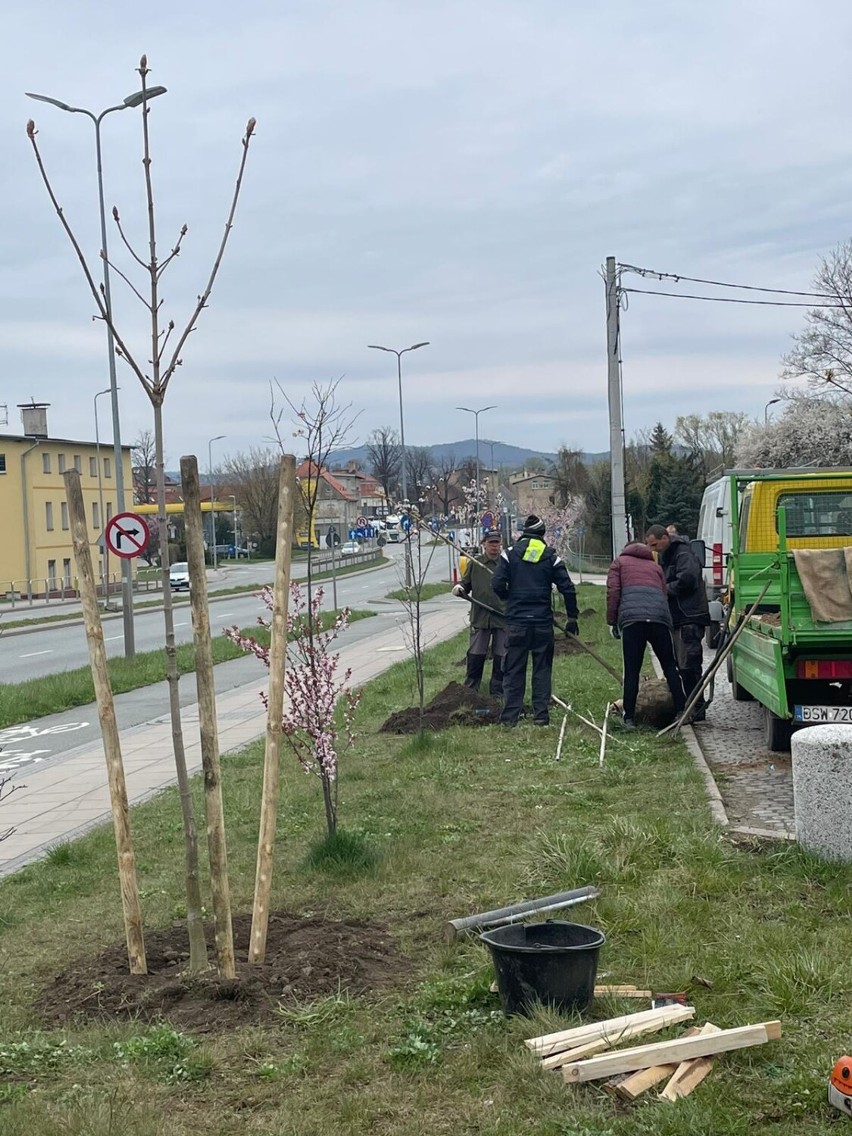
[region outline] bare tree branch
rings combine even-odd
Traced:
[[[123,271],[111,260],[104,256],[103,249],[101,252],[101,259],[105,261],[109,266],[127,285],[134,294],[147,309],[149,307],[148,303]],[[102,284],[100,287],[103,295],[104,288]]]
[[[118,231],[122,241],[130,254],[133,258],[141,267],[147,271],[148,266],[137,254],[131,245],[124,232],[120,219],[118,208],[114,206],[112,212],[113,218],[116,223]]]
[[[170,263],[180,254],[180,249],[181,243],[188,230],[187,224],[184,224],[181,229],[177,240],[170,253],[158,268],[158,276],[161,276]]]

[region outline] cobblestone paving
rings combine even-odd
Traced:
[[[764,741],[762,708],[755,702],[734,702],[723,668],[716,686],[712,704],[707,713],[707,722],[695,724],[694,733],[719,789],[732,826],[761,830],[783,836],[793,836],[795,827],[794,818],[791,758],[789,754],[774,754],[767,750]],[[706,653],[705,665],[709,664],[711,656]]]

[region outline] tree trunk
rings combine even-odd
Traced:
[[[287,615],[289,598],[291,553],[295,492],[295,457],[286,453],[281,457],[275,569],[269,662],[269,681],[261,811],[257,855],[255,888],[249,954],[249,963],[262,964],[265,958],[272,879],[279,793],[280,757],[287,643]]]
[[[206,824],[217,954],[220,975],[225,978],[235,978],[235,967],[225,825],[222,796],[212,648],[209,615],[197,459],[193,456],[180,458],[188,568],[192,584],[190,592],[195,653],[201,751],[204,779]]]
[[[147,967],[134,854],[131,835],[126,785],[118,730],[104,643],[102,626],[97,605],[97,592],[88,540],[87,523],[78,470],[69,470],[64,475],[81,600],[108,775],[110,798],[116,844],[125,932],[131,974],[147,974]]]
[[[162,576],[168,692],[174,756],[182,815],[185,850],[185,879],[187,903],[187,923],[190,953],[188,972],[194,975],[208,968],[208,959],[202,917],[202,906],[199,875],[198,842],[184,748],[179,697],[179,676],[176,655],[173,609],[169,575],[169,552],[165,493],[162,416],[161,403],[154,403],[158,517]]]

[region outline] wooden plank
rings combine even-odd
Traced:
[[[646,1032],[655,1032],[684,1020],[683,1007],[679,1006],[666,1007],[671,1012],[661,1014],[653,1020],[629,1023],[618,1030],[606,1034],[599,1039],[594,1039],[586,1044],[586,1046],[602,1042],[600,1048],[612,1048],[624,1041]],[[541,1063],[543,1068],[557,1068],[587,1055],[572,1048],[565,1051],[561,1051],[544,1058]]]
[[[674,1062],[650,1067],[631,1074],[626,1075],[623,1079],[603,1086],[605,1090],[625,1100],[632,1101],[636,1099],[643,1093],[674,1073],[678,1067]],[[693,1026],[683,1033],[683,1037],[692,1037],[698,1035],[700,1031],[699,1027]]]
[[[782,1035],[780,1022],[774,1021],[719,1031],[716,1035],[699,1036],[646,1045],[599,1056],[564,1066],[563,1077],[567,1083],[578,1083],[590,1080],[607,1078],[618,1073],[647,1068],[655,1065],[686,1060],[766,1043]]]
[[[594,992],[595,997],[606,997],[604,996],[638,999],[651,999],[653,995],[652,991],[648,990],[642,990],[630,985],[604,985],[595,987]]]
[[[579,1060],[610,1048],[610,1043],[605,1039],[599,1038],[587,1042],[580,1046],[567,1051],[554,1054],[541,1060],[541,1067],[547,1070],[559,1068],[570,1061]]]
[[[668,1082],[659,1095],[660,1099],[671,1101],[687,1096],[711,1071],[713,1063],[712,1057],[700,1057],[685,1061],[679,1064]],[[722,1032],[713,1023],[706,1023],[700,1030],[702,1036]]]
[[[683,1018],[693,1017],[694,1007],[677,1007],[667,1006],[618,1016],[612,1018],[525,1040],[526,1046],[541,1056],[548,1056],[553,1053],[568,1049],[591,1040],[616,1033],[625,1026],[634,1022],[654,1020],[661,1015],[676,1009],[688,1011]]]

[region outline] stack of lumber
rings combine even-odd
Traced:
[[[524,1044],[539,1057],[543,1069],[560,1069],[566,1083],[575,1084],[592,1080],[606,1080],[606,1091],[627,1100],[634,1100],[643,1092],[662,1082],[667,1082],[658,1095],[662,1100],[673,1101],[689,1094],[711,1072],[713,1055],[768,1042],[781,1036],[781,1022],[772,1021],[723,1030],[710,1023],[688,1029],[682,1036],[672,1040],[616,1049],[624,1041],[682,1023],[694,1017],[696,1011],[692,1006],[666,1005],[529,1039]]]

